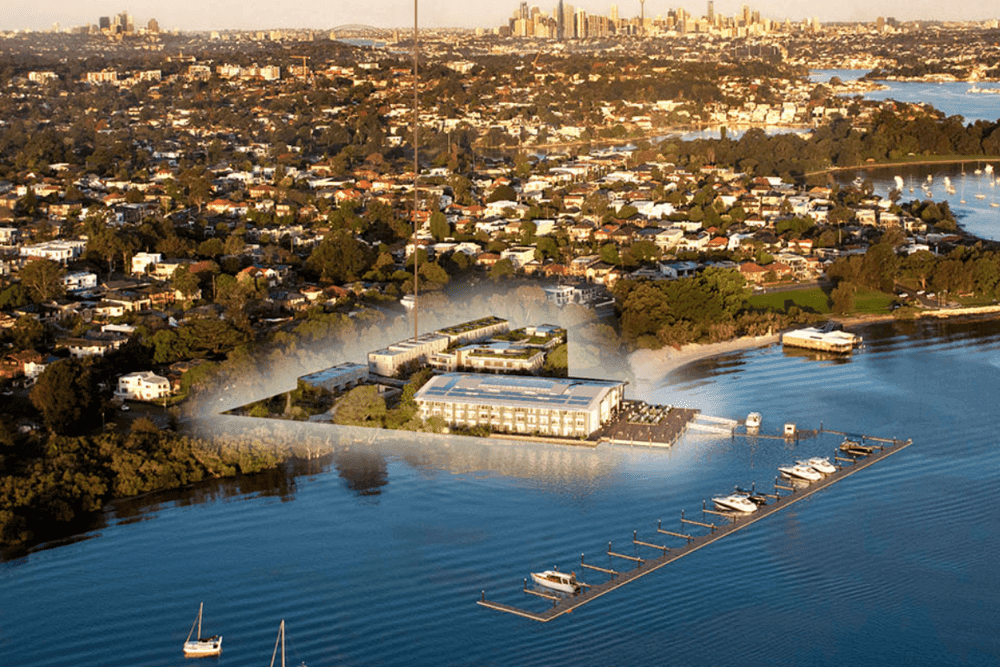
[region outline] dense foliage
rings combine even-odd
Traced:
[[[158,490],[177,488],[209,478],[257,472],[277,465],[279,457],[275,448],[247,443],[210,442],[159,431],[151,422],[138,420],[131,434],[106,433],[95,436],[73,437],[54,435],[47,438],[15,436],[7,429],[0,442],[0,544],[7,547],[40,540],[59,534],[70,521],[100,509],[106,501]]]
[[[750,129],[738,139],[705,139],[688,142],[677,141],[666,143],[661,149],[665,156],[685,166],[712,164],[731,166],[740,171],[758,175],[778,175],[789,180],[802,180],[807,173],[831,167],[860,165],[870,159],[879,162],[903,159],[910,155],[1000,156],[1000,122],[977,121],[965,126],[961,117],[937,118],[925,115],[909,120],[888,110],[882,110],[875,118],[870,128],[859,128],[851,119],[843,118],[821,126],[807,137],[791,133],[770,135],[758,128]]]

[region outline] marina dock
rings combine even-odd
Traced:
[[[774,494],[766,494],[770,501],[750,514],[728,514],[711,511],[711,522],[686,518],[681,510],[680,522],[683,532],[672,532],[657,526],[657,534],[684,540],[675,546],[655,544],[639,540],[637,531],[633,533],[632,540],[634,544],[662,550],[662,555],[645,559],[627,557],[637,564],[629,571],[617,571],[586,564],[581,553],[581,567],[607,574],[610,578],[603,583],[590,585],[576,595],[558,597],[548,610],[535,612],[488,600],[484,590],[476,604],[495,610],[513,614],[539,622],[549,622],[625,585],[657,570],[718,540],[758,522],[909,446],[913,440],[899,440],[821,429],[820,432],[843,435],[863,443],[885,443],[869,444],[872,452],[864,456],[850,457],[836,457],[837,470],[817,481],[801,485],[775,483]],[[696,526],[709,532],[694,536],[690,526]],[[612,551],[612,545],[609,541],[608,554],[613,557],[622,555]]]

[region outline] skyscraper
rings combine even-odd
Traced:
[[[558,4],[557,25],[557,39],[561,41],[565,39],[565,18],[563,0],[559,0]]]
[[[715,20],[714,7],[714,0],[708,0],[707,5],[707,19],[710,24],[714,25]]]

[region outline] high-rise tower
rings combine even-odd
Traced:
[[[558,6],[557,25],[557,39],[561,41],[565,39],[565,18],[563,0],[559,0]]]

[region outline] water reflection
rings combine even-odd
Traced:
[[[361,497],[380,495],[382,487],[388,485],[388,468],[385,458],[376,452],[351,451],[333,455],[334,465],[340,478],[346,481],[347,488]]]

